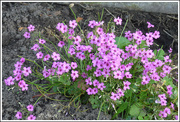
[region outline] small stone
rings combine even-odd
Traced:
[[[36,108],[36,114],[39,114],[43,109],[39,106]]]
[[[12,112],[14,109],[11,107],[6,109],[8,112]]]
[[[29,22],[28,21],[28,20],[25,16],[22,21],[25,23]]]
[[[25,47],[24,45],[21,49],[22,53],[23,52],[27,51],[26,45]]]
[[[21,23],[21,20],[17,20],[16,23],[19,24]]]
[[[19,35],[18,33],[16,36],[16,39],[20,39],[21,37],[20,33]]]

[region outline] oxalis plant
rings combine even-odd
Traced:
[[[93,20],[88,23],[89,32],[85,34],[78,23],[75,13],[72,11],[76,20],[69,20],[68,26],[64,22],[57,24],[56,31],[60,33],[60,36],[54,33],[51,34],[59,41],[55,43],[43,37],[41,33],[37,31],[33,25],[29,25],[28,30],[30,30],[23,35],[26,39],[31,41],[34,45],[31,49],[35,51],[37,59],[36,60],[32,60],[19,56],[21,59],[15,63],[14,77],[11,76],[4,80],[6,85],[10,87],[10,86],[14,85],[22,91],[27,91],[29,86],[35,87],[37,88],[36,92],[40,92],[39,98],[33,105],[29,105],[22,110],[24,111],[18,111],[15,116],[19,119],[35,120],[37,118],[31,113],[41,97],[53,100],[60,101],[62,100],[52,99],[49,95],[56,94],[61,94],[67,97],[70,97],[70,101],[67,107],[69,109],[73,104],[79,110],[80,105],[90,103],[93,109],[99,109],[99,111],[97,119],[99,119],[100,113],[103,112],[113,115],[111,119],[117,119],[118,115],[124,119],[153,120],[178,120],[178,88],[175,84],[174,86],[172,77],[169,73],[174,69],[171,66],[172,59],[170,57],[172,49],[169,50],[169,55],[166,55],[162,48],[153,51],[149,48],[153,43],[154,39],[160,38],[160,32],[158,31],[144,33],[138,29],[134,32],[128,31],[124,32],[128,19],[120,35],[121,36],[115,36],[110,27],[114,26],[117,29],[121,27],[122,19],[118,17],[108,24],[107,29],[103,28],[104,21],[102,21],[103,11],[101,17],[99,16],[98,21]],[[24,62],[29,61],[34,63],[36,67],[28,66],[24,66]],[[154,27],[150,22],[147,22],[147,26],[148,30]],[[27,80],[31,76],[38,78],[33,81]],[[80,30],[81,34],[75,36],[75,31],[77,31]],[[36,83],[42,80],[41,84]],[[122,36],[123,32],[126,36]]]

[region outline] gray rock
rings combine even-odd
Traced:
[[[27,50],[26,46],[23,46],[21,49],[22,52],[26,52]]]
[[[5,31],[4,33],[3,31],[2,38],[2,46],[4,46],[8,45],[10,41],[10,37],[7,31]]]
[[[21,20],[17,20],[16,23],[19,24],[21,23]]]
[[[21,37],[20,33],[19,35],[18,33],[16,36],[16,39],[20,39]]]
[[[7,108],[6,111],[11,112],[13,112],[14,109],[11,107],[9,108]]]
[[[25,23],[29,22],[27,21],[29,20],[25,17],[21,20]]]
[[[36,113],[37,115],[42,112],[43,109],[39,106],[37,107],[36,108]]]

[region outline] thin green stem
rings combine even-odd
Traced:
[[[103,103],[101,105],[99,112],[97,119],[98,121],[99,119],[99,118],[101,111],[102,107],[104,103],[104,100]]]
[[[119,40],[120,42],[120,39],[124,31],[128,21],[128,19],[127,19],[124,27],[122,32],[121,33]]]

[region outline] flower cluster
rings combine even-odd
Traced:
[[[68,45],[66,46],[65,41],[60,41],[56,44],[60,50],[64,48],[67,56],[70,61],[64,59],[64,58],[57,48],[56,52],[48,48],[52,53],[45,54],[41,49],[46,49],[46,39],[40,38],[37,41],[30,49],[36,51],[36,55],[37,59],[44,61],[42,70],[43,71],[39,72],[40,76],[53,84],[56,80],[51,81],[52,78],[57,78],[57,82],[62,84],[64,83],[66,87],[72,86],[78,81],[84,81],[86,85],[85,89],[83,88],[81,92],[86,93],[89,97],[96,96],[100,97],[106,94],[106,98],[113,106],[114,109],[118,102],[120,103],[123,102],[125,94],[133,91],[134,88],[137,87],[141,89],[144,87],[148,90],[147,86],[152,84],[151,81],[158,83],[162,81],[162,79],[169,75],[172,69],[169,65],[172,61],[168,55],[163,58],[156,58],[158,54],[163,50],[161,49],[156,52],[148,48],[153,45],[154,39],[160,38],[160,32],[158,31],[150,32],[143,34],[143,32],[137,29],[133,34],[130,30],[125,32],[125,39],[130,43],[122,48],[118,48],[116,36],[112,33],[106,33],[101,26],[103,25],[104,21],[98,22],[94,20],[90,21],[88,25],[93,31],[88,32],[86,37],[82,37],[79,35],[75,36],[74,31],[78,24],[75,20],[69,20],[69,27],[64,23],[57,23],[56,29],[62,33],[68,40]],[[14,65],[15,69],[13,72],[15,77],[10,76],[4,80],[7,86],[13,85],[15,84],[14,80],[18,81],[18,85],[23,91],[28,90],[28,84],[25,82],[24,77],[28,77],[33,72],[31,67],[22,67],[26,59],[22,58]],[[171,85],[166,85],[167,94],[159,92],[154,93],[159,97],[158,102],[156,99],[155,103],[160,103],[163,110],[158,110],[160,118],[165,118],[172,113],[175,108],[173,103],[170,104],[172,105],[168,108],[169,103],[168,98],[172,98],[171,97],[173,93],[172,89],[175,88]],[[34,31],[34,26],[31,25],[28,27],[29,31],[24,34],[24,38],[30,38],[30,32]],[[61,80],[64,77],[68,77],[72,82],[68,85]],[[122,25],[122,19],[118,17],[113,20],[118,25]],[[18,120],[22,118],[22,112],[17,112],[16,116]],[[33,111],[33,105],[28,105],[27,107],[28,111]],[[31,114],[27,119],[33,120],[37,118]],[[149,22],[147,22],[148,28],[155,27]],[[52,64],[45,66],[45,64],[50,62]],[[169,49],[169,53],[171,53],[173,49]],[[139,78],[140,82],[136,81],[137,78]],[[107,90],[109,86],[111,90]],[[63,92],[67,92],[64,89]],[[139,66],[137,69],[137,65]],[[85,45],[84,40],[86,43]]]
[[[16,116],[17,119],[22,119],[22,113],[19,111],[18,111],[15,116]],[[27,120],[35,120],[36,118],[36,116],[35,116],[31,114],[31,116],[30,114],[27,118]],[[28,105],[27,107],[28,111],[33,111],[34,110],[34,106],[32,105]]]

